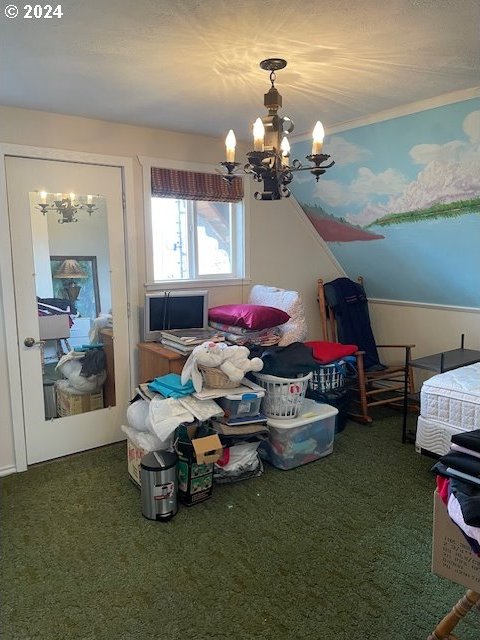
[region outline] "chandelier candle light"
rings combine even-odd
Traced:
[[[254,149],[247,154],[248,162],[244,167],[244,172],[252,175],[255,181],[263,183],[263,192],[255,192],[256,200],[277,200],[291,195],[288,186],[295,172],[309,170],[317,179],[336,163],[332,159],[329,163],[330,156],[322,152],[324,135],[324,129],[320,121],[316,123],[313,133],[312,154],[305,157],[311,164],[305,167],[296,158],[290,165],[290,146],[287,136],[295,129],[291,119],[285,116],[279,116],[277,112],[282,105],[282,98],[274,84],[276,77],[275,71],[287,67],[286,59],[272,58],[261,61],[260,65],[262,69],[270,71],[271,88],[264,96],[264,104],[269,113],[262,118],[258,117],[253,126]],[[233,130],[229,130],[225,141],[226,149],[226,161],[219,164],[227,171],[221,175],[230,182],[233,180],[241,163],[235,161],[235,152],[236,140]]]
[[[75,202],[76,198],[75,193],[66,194],[56,193],[52,202],[47,202],[47,192],[41,190],[40,195],[40,201],[38,204],[38,208],[44,216],[48,212],[56,212],[60,216],[57,221],[60,224],[77,222],[76,213],[80,210],[86,210],[90,215],[99,208],[94,204],[92,195],[87,195],[86,202]]]

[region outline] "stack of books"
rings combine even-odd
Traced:
[[[207,328],[198,328],[196,329],[178,329],[161,331],[161,343],[170,349],[183,355],[187,355],[191,353],[196,346],[204,342],[210,341],[217,342],[221,342],[225,340],[224,335],[215,329]]]
[[[214,427],[217,432],[224,436],[237,437],[242,437],[258,436],[262,439],[266,438],[268,434],[267,419],[265,415],[260,413],[254,416],[245,417],[239,416],[234,418],[230,417],[216,417],[214,420]]]

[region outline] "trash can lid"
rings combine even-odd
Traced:
[[[177,459],[177,454],[173,452],[160,450],[148,453],[141,458],[141,468],[151,471],[159,471],[168,469],[176,465]]]

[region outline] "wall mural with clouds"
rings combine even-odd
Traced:
[[[480,98],[463,101],[352,129],[326,138],[323,151],[335,158],[336,164],[316,183],[307,172],[296,175],[291,187],[294,195],[319,233],[351,279],[363,275],[368,297],[480,308]],[[302,158],[310,152],[310,142],[300,142],[293,145],[292,157]]]

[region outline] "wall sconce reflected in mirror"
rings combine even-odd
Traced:
[[[83,210],[87,211],[90,216],[93,212],[98,210],[97,206],[94,202],[94,198],[99,197],[93,195],[77,196],[73,193],[67,194],[58,193],[54,194],[49,194],[44,191],[40,191],[40,200],[36,206],[44,216],[49,212],[54,212],[59,215],[58,222],[59,224],[78,222],[77,212]]]

